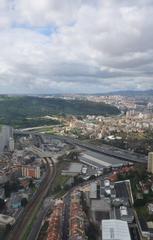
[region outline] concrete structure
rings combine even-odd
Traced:
[[[149,152],[148,157],[148,172],[153,173],[153,152]]]
[[[92,182],[90,185],[90,197],[89,195],[90,199],[97,199],[97,183],[96,182]]]
[[[109,168],[114,167],[112,168],[117,168],[122,166],[124,165],[128,165],[129,163],[128,161],[124,161],[118,158],[111,156],[109,156],[105,154],[98,152],[96,152],[88,150],[86,152],[82,153],[79,157],[79,161],[88,166],[91,166],[97,169]]]
[[[62,175],[75,176],[76,176],[82,173],[82,164],[78,163],[71,163],[69,167],[66,169],[62,170]]]
[[[12,153],[14,150],[14,140],[11,136],[9,139],[9,149]]]
[[[133,223],[134,219],[134,213],[132,207],[132,203],[130,194],[128,190],[129,186],[129,181],[114,182],[114,183],[107,179],[102,179],[101,181],[95,182],[90,183],[89,188],[89,192],[85,194],[87,204],[91,210],[91,214],[92,218],[95,223],[101,223],[102,218],[103,219],[115,219],[124,221],[129,223]]]
[[[133,223],[134,219],[134,215],[133,211],[131,207],[121,206],[118,208],[116,206],[115,211],[116,219],[121,219],[119,220],[125,221],[129,223]]]
[[[0,153],[4,151],[5,148],[9,150],[9,139],[13,137],[13,129],[9,126],[0,126]]]
[[[22,176],[25,177],[29,177],[36,178],[36,179],[40,178],[40,167],[38,166],[22,166]]]
[[[151,203],[149,203],[148,206],[149,214],[153,214],[153,204]]]
[[[94,222],[99,224],[99,222],[100,224],[102,219],[109,219],[111,216],[111,203],[105,199],[101,198],[102,199],[92,199],[91,202],[90,207],[92,218]]]
[[[102,240],[131,240],[129,229],[127,222],[119,220],[112,219],[110,220],[102,220]]]
[[[13,209],[17,209],[21,207],[21,198],[18,194],[14,193],[11,194],[10,202],[11,206]]]
[[[11,226],[15,223],[15,219],[13,217],[1,214],[0,215],[0,226],[2,226],[11,225]]]

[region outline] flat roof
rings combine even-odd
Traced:
[[[90,198],[96,199],[97,197],[97,183],[96,182],[92,182],[90,185]]]
[[[129,229],[128,225],[126,221],[116,220],[117,219],[112,219],[110,220],[102,220],[102,240],[131,240]]]
[[[105,212],[103,211],[110,212],[111,210],[111,206],[109,202],[108,202],[103,198],[99,199],[98,200],[96,199],[92,199],[91,202],[91,207],[92,211],[94,211]]]
[[[124,165],[129,163],[128,161],[124,161],[119,159],[118,158],[109,156],[102,153],[97,153],[93,151],[88,150],[80,156],[80,159],[83,160],[95,163],[102,167],[102,166],[104,167],[108,167],[113,166],[111,167],[115,166],[114,167],[119,165],[123,165],[124,163]]]
[[[82,168],[82,164],[78,163],[71,163],[68,169],[69,172],[76,172],[80,173]]]
[[[129,199],[129,194],[127,188],[126,182],[124,181],[120,182],[116,182],[114,186],[115,188],[116,193],[116,197],[119,198]]]

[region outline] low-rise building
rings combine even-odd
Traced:
[[[109,220],[102,220],[102,240],[131,240],[131,238],[128,225],[127,222],[119,220],[111,219]]]
[[[36,178],[36,179],[40,178],[40,167],[38,166],[22,166],[22,176],[25,177],[29,177]]]
[[[12,217],[7,215],[1,214],[0,215],[0,226],[12,225],[11,226],[15,223],[15,218]]]

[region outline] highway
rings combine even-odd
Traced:
[[[58,139],[65,142],[66,143],[73,144],[85,149],[89,150],[106,155],[112,157],[125,161],[129,161],[130,162],[146,164],[147,162],[147,158],[145,155],[132,152],[131,152],[127,150],[122,149],[104,144],[100,145],[102,146],[98,146],[88,143],[86,143],[82,141],[77,139],[73,139],[69,137],[60,136],[50,135],[50,137]],[[38,134],[40,135],[45,137],[45,134]]]
[[[117,149],[107,145],[97,146],[91,145],[93,144],[84,143],[78,140],[72,140],[66,139],[65,142],[75,144],[86,149],[91,150],[95,152],[99,153],[112,157],[117,158],[124,161],[134,162],[141,163],[147,163],[146,157],[142,155],[138,154],[132,153],[128,151],[120,149]]]
[[[32,199],[25,208],[25,210],[16,223],[12,229],[9,234],[5,239],[8,240],[22,240],[26,239],[25,236],[30,228],[30,224],[31,226],[34,217],[39,209],[39,208],[43,202],[44,198],[46,197],[51,186],[56,176],[56,167],[54,163],[51,158],[46,158],[46,167],[47,171],[46,175],[41,184],[39,189]]]
[[[94,151],[95,152],[99,153],[112,157],[114,157],[123,161],[126,161],[136,163],[146,164],[147,162],[147,157],[144,155],[131,152],[130,151],[114,147],[104,144],[103,144],[100,146],[96,146],[92,144],[83,142],[83,141],[77,139],[73,139],[69,137],[53,135],[47,135],[35,132],[31,132],[19,130],[15,130],[15,132],[22,135],[23,134],[34,134],[39,136],[43,138],[42,139],[46,136],[47,137],[49,136],[55,139],[58,139],[65,142],[66,143],[73,144],[85,149]]]

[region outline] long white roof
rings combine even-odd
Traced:
[[[102,220],[102,240],[131,240],[129,229],[128,225],[126,221],[116,220],[117,219],[112,219],[110,220]]]

